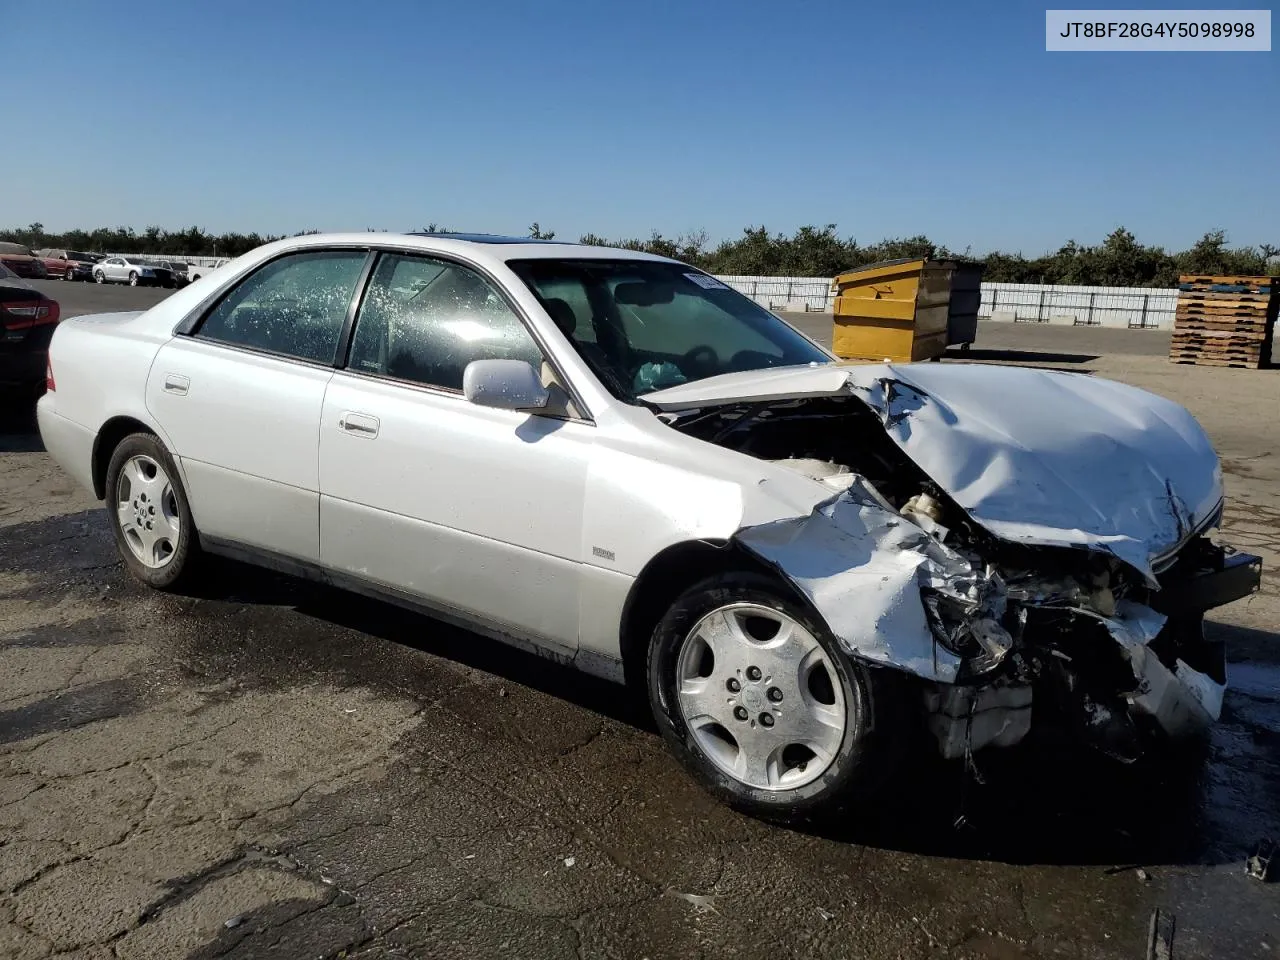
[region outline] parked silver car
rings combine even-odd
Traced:
[[[171,271],[151,263],[141,258],[117,255],[105,258],[94,267],[93,276],[96,283],[118,282],[127,283],[132,286],[144,285],[173,286],[173,276]]]

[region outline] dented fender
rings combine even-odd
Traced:
[[[808,599],[822,617],[846,653],[872,663],[898,668],[930,680],[953,684],[960,676],[962,658],[939,643],[929,623],[922,591],[933,590],[981,613],[985,604],[1001,604],[997,581],[893,510],[869,487],[856,478],[848,490],[818,505],[810,514],[742,528],[734,538],[740,545],[773,567]]]

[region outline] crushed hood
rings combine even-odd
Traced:
[[[854,394],[876,412],[892,440],[974,520],[1004,540],[1050,546],[1084,546],[1112,553],[1152,581],[1163,560],[1190,535],[1213,521],[1223,499],[1219,461],[1203,429],[1183,406],[1137,388],[1081,374],[979,364],[826,364],[729,374],[650,393],[643,400],[672,412],[726,403]]]

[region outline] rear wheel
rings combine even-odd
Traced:
[[[157,437],[146,432],[127,436],[116,448],[108,466],[106,481],[108,515],[119,552],[131,574],[154,589],[173,589],[188,575],[200,552],[188,502],[172,459]]]
[[[773,819],[791,819],[827,807],[878,780],[884,771],[883,744],[898,691],[890,675],[846,658],[825,625],[774,581],[755,574],[735,573],[704,580],[679,597],[655,631],[648,656],[648,682],[651,705],[665,740],[686,768],[714,795],[745,812]]]

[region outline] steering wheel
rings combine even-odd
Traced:
[[[711,346],[703,344],[693,347],[683,355],[681,365],[682,371],[708,376],[719,370],[721,363],[719,356]]]

